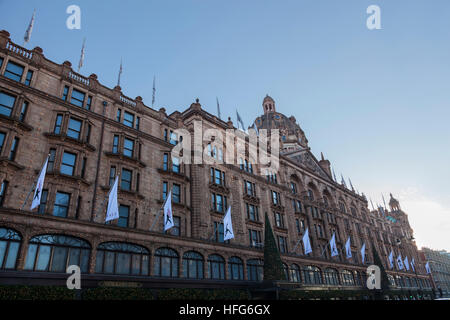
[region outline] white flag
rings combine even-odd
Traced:
[[[224,241],[234,238],[234,234],[232,225],[231,212],[231,207],[229,207],[225,216],[223,220],[224,228]]]
[[[350,245],[350,236],[349,236],[345,246],[346,250],[346,258],[348,259],[352,257],[352,255]]]
[[[414,257],[411,261],[411,266],[414,272],[415,272],[415,261]]]
[[[48,155],[47,158],[42,169],[41,170],[36,186],[34,195],[30,209],[32,210],[38,206],[40,205],[41,199],[42,191],[44,184],[45,176],[47,169],[48,159]]]
[[[429,262],[427,262],[425,266],[426,270],[427,273],[430,274],[431,274],[431,270],[429,264]]]
[[[305,255],[312,252],[311,243],[310,244],[309,233],[308,228],[307,228],[303,237],[304,251]]]
[[[174,225],[172,212],[171,195],[171,191],[170,191],[168,196],[164,205],[164,231],[165,231],[173,227]]]
[[[336,245],[335,237],[335,233],[333,233],[333,235],[330,241],[330,247],[331,253],[331,257],[337,256],[338,255],[338,251]]]
[[[404,266],[405,266],[407,271],[409,271],[409,263],[407,255],[404,260]]]
[[[397,263],[399,270],[402,270],[404,268],[402,258],[400,253],[397,258]]]
[[[105,222],[107,222],[111,220],[114,220],[119,218],[119,212],[117,196],[118,190],[118,181],[119,177],[117,176],[116,175],[115,181],[111,189],[109,194],[108,205],[106,214],[105,218]]]
[[[392,249],[389,256],[389,258],[390,268],[393,269],[394,265],[393,253]]]
[[[32,32],[35,20],[35,9],[32,16],[32,18],[28,27],[25,34],[24,38],[24,42],[25,44],[29,42],[31,37]]]
[[[366,263],[365,262],[365,245],[366,247],[365,243],[364,243],[361,249],[362,264]]]

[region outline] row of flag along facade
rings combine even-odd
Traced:
[[[118,187],[119,177],[117,174],[113,185],[109,192],[108,199],[108,204],[105,217],[105,223],[114,220],[119,219],[118,192]],[[30,210],[32,210],[38,207],[41,203],[41,197],[48,165],[49,156],[47,156],[46,160],[41,170],[37,181],[32,188],[35,188],[32,202]],[[172,211],[172,196],[170,191],[162,207],[164,215],[164,232],[175,226],[174,225]],[[228,207],[227,213],[225,215],[223,220],[224,230],[224,241],[234,238],[231,215],[231,207]],[[158,220],[160,210],[159,209],[157,218]],[[25,200],[24,206],[28,198],[28,196]],[[149,229],[152,230],[153,226]]]
[[[413,258],[410,263],[406,255],[403,261],[400,252],[397,258],[397,266],[399,270],[405,269],[409,271],[411,267],[415,273],[415,259]],[[311,243],[309,237],[309,232],[308,228],[307,228],[301,240],[303,241],[304,247],[304,254],[307,255],[312,252]],[[331,257],[338,256],[339,252],[336,245],[335,233],[333,233],[332,239],[328,243],[330,247]],[[349,236],[345,244],[345,248],[346,258],[349,259],[352,257],[351,244],[351,240]],[[365,258],[366,246],[365,242],[362,246],[360,251],[362,260],[362,264],[365,264]],[[394,269],[394,254],[392,249],[389,256],[389,261],[390,269]],[[425,266],[427,273],[431,273],[428,261]]]
[[[119,176],[116,176],[114,183],[108,195],[108,204],[105,217],[105,223],[114,220],[119,219],[118,192],[118,186]],[[41,170],[36,184],[35,185],[35,190],[31,206],[31,210],[37,208],[41,202],[42,189],[43,189],[49,156],[48,156]],[[164,231],[168,230],[174,226],[172,210],[172,196],[170,191],[163,205],[164,221]],[[224,231],[224,241],[226,241],[234,238],[234,233],[232,225],[231,212],[231,207],[228,207],[227,211],[223,219]],[[401,270],[405,269],[409,272],[410,266],[415,273],[415,262],[414,258],[409,262],[407,255],[403,261],[400,252],[396,260],[398,269]],[[304,246],[304,254],[307,255],[312,252],[311,244],[309,236],[309,231],[307,227],[302,239]],[[338,256],[339,252],[336,245],[335,233],[334,232],[329,243],[331,253],[331,257]],[[346,258],[348,259],[352,257],[350,236],[349,235],[345,245]],[[360,251],[363,265],[365,262],[366,243],[364,243],[362,246]],[[394,254],[392,249],[389,256],[390,269],[394,269]],[[428,261],[425,266],[427,273],[431,273]],[[157,218],[159,217],[159,209]]]

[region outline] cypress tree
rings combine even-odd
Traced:
[[[268,216],[266,211],[265,213],[265,227],[264,250],[264,280],[287,280],[283,269],[283,264],[280,255],[270,223]]]

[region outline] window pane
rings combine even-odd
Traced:
[[[95,272],[98,273],[102,273],[103,265],[104,251],[99,251],[101,250],[97,251],[96,260]]]
[[[58,272],[65,272],[66,268],[66,264],[67,258],[68,248],[60,247],[55,247],[54,249],[52,263],[51,267],[51,271]]]
[[[114,270],[115,256],[114,252],[107,252],[109,251],[105,252],[104,267],[104,273],[113,273]]]
[[[18,252],[20,245],[18,242],[10,242],[8,254],[8,256],[5,264],[5,268],[10,269],[14,269],[16,264],[16,260],[17,258]],[[0,259],[1,257],[1,252],[0,254]],[[1,267],[1,263],[0,261],[0,265]]]
[[[124,148],[123,153],[124,155],[129,157],[133,157],[134,143],[134,141],[126,138],[124,140]]]
[[[37,251],[37,245],[35,244],[30,244],[28,248],[28,249],[25,266],[24,269],[27,270],[33,270],[35,260]]]
[[[74,248],[70,248],[69,261],[68,265],[75,265],[80,266],[80,256],[81,250],[79,249]]]
[[[132,257],[132,268],[131,273],[135,275],[141,274],[140,273],[140,269],[141,255],[133,254]]]
[[[76,156],[77,155],[66,152],[64,152],[62,160],[61,169],[61,173],[69,175],[73,175],[74,173],[74,169],[76,160]]]
[[[71,118],[70,118],[67,132],[67,136],[78,140],[80,137],[81,128],[82,122],[78,120]]]
[[[65,217],[67,217],[68,208],[70,200],[70,195],[65,193],[57,192],[55,200],[54,208],[53,213],[54,216]]]
[[[80,265],[81,272],[87,273],[89,268],[89,262],[90,250],[86,249],[83,249],[81,255],[81,267]]]
[[[41,245],[39,248],[37,264],[36,265],[36,270],[41,271],[47,271],[49,264],[51,249],[51,247],[46,245]]]
[[[3,263],[4,257],[6,251],[7,243],[6,241],[0,241],[0,269]]]
[[[12,109],[14,105],[16,97],[13,96],[2,92],[0,92],[0,114],[10,117],[12,112]]]
[[[134,121],[134,115],[125,111],[124,114],[123,124],[127,125],[125,126],[133,127]]]
[[[116,274],[129,274],[130,272],[130,261],[131,257],[130,254],[124,253],[117,253],[117,257]]]
[[[24,67],[19,65],[15,63],[10,61],[8,63],[4,73],[4,76],[10,79],[21,82],[20,81],[24,70]]]
[[[72,89],[72,97],[70,102],[75,105],[81,107],[83,107],[84,99],[85,98],[85,94],[75,89]]]
[[[149,256],[145,255],[143,256],[142,257],[142,272],[141,270],[142,275],[148,275],[149,265]]]

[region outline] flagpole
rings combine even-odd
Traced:
[[[40,172],[38,177],[35,180],[28,194],[27,195],[27,196],[21,208],[21,210],[23,210],[27,201],[28,201],[30,195],[35,187],[38,180],[41,172]],[[45,163],[50,157],[50,154],[49,153],[45,161],[44,162],[45,165]],[[42,169],[43,167],[44,166],[43,164]]]

